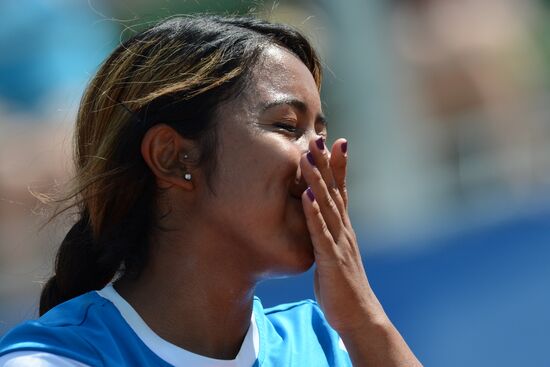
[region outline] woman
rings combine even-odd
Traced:
[[[338,138],[330,151],[324,144],[327,132],[320,101],[321,66],[315,52],[302,35],[288,27],[254,19],[200,16],[169,19],[121,44],[103,64],[84,95],[78,114],[75,137],[76,186],[72,197],[77,198],[78,220],[64,239],[58,252],[54,276],[45,284],[40,301],[40,319],[19,326],[6,335],[0,343],[3,366],[37,365],[44,366],[347,366],[403,366],[420,365],[385,314],[370,287],[363,269],[356,240],[348,215],[345,180],[347,141]],[[315,301],[305,301],[264,310],[254,294],[255,285],[266,278],[302,273],[315,263]]]

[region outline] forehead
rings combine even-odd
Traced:
[[[274,45],[270,45],[263,51],[259,61],[252,73],[252,80],[247,99],[254,105],[258,106],[267,104],[274,100],[279,100],[282,98],[291,98],[303,101],[313,113],[321,112],[321,106],[319,94],[314,78],[309,70],[298,57],[281,47]]]

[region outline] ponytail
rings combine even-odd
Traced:
[[[39,312],[41,316],[50,309],[63,302],[76,296],[95,289],[100,289],[112,279],[120,264],[120,259],[115,259],[109,264],[100,264],[101,250],[93,237],[88,215],[84,213],[79,221],[74,224],[65,237],[58,251],[55,264],[55,273],[44,285],[40,298]]]
[[[125,277],[136,279],[140,274],[147,261],[148,243],[149,234],[152,227],[153,197],[153,185],[150,179],[143,189],[143,194],[130,209],[127,214],[121,221],[105,227],[100,237],[94,236],[88,212],[84,209],[80,219],[72,227],[63,240],[56,256],[54,275],[45,283],[40,296],[39,314],[42,315],[55,306],[70,299],[90,291],[101,289],[114,278],[118,271],[123,268]]]
[[[246,88],[266,43],[282,46],[296,55],[309,69],[319,89],[321,81],[321,64],[309,42],[298,32],[288,27],[256,19],[213,16],[174,17],[134,36],[120,44],[101,66],[84,93],[76,119],[74,147],[75,186],[65,199],[71,199],[69,208],[78,207],[79,219],[71,228],[62,242],[56,257],[54,274],[46,283],[41,293],[39,310],[41,315],[64,301],[90,291],[100,289],[119,275],[125,278],[138,278],[149,257],[148,243],[154,226],[163,231],[159,221],[168,213],[158,213],[156,201],[160,193],[153,174],[143,159],[140,148],[144,133],[157,122],[167,123],[183,136],[196,141],[200,149],[200,157],[197,164],[204,170],[208,186],[216,164],[216,120],[218,108],[223,102],[236,97]]]

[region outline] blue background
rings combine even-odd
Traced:
[[[401,251],[370,255],[363,252],[363,260],[372,286],[390,318],[397,327],[419,359],[427,366],[550,366],[550,207],[536,212],[515,217],[495,225],[448,235],[416,247],[424,250],[405,253]],[[312,283],[313,271],[297,277],[268,281],[259,286],[257,294],[266,306],[303,298],[314,298]]]

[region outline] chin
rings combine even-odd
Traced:
[[[315,261],[314,254],[313,256],[313,251],[311,251],[311,256],[302,258],[300,262],[296,264],[295,270],[297,270],[295,272],[290,275],[295,275],[303,273],[309,270],[313,265]]]
[[[313,246],[308,233],[307,237],[303,236],[298,239],[295,238],[287,243],[288,245],[285,250],[281,250],[277,257],[278,261],[277,267],[278,269],[270,273],[270,277],[283,277],[297,275],[307,271],[312,267],[315,261]]]
[[[266,278],[276,278],[296,275],[305,272],[311,268],[315,262],[314,251],[305,217],[303,213],[301,201],[293,199],[292,204],[288,206],[284,216],[284,222],[271,228],[284,228],[284,230],[271,233],[273,237],[269,236],[273,240],[264,242],[269,245],[269,251],[268,259],[264,258],[268,262],[263,262],[264,268],[268,271],[263,274],[267,274]]]
[[[292,265],[291,269],[289,269],[288,274],[289,275],[295,275],[308,271],[313,265],[315,261],[314,255],[313,252],[313,248],[311,251],[303,256],[297,257],[296,256],[295,261]]]

